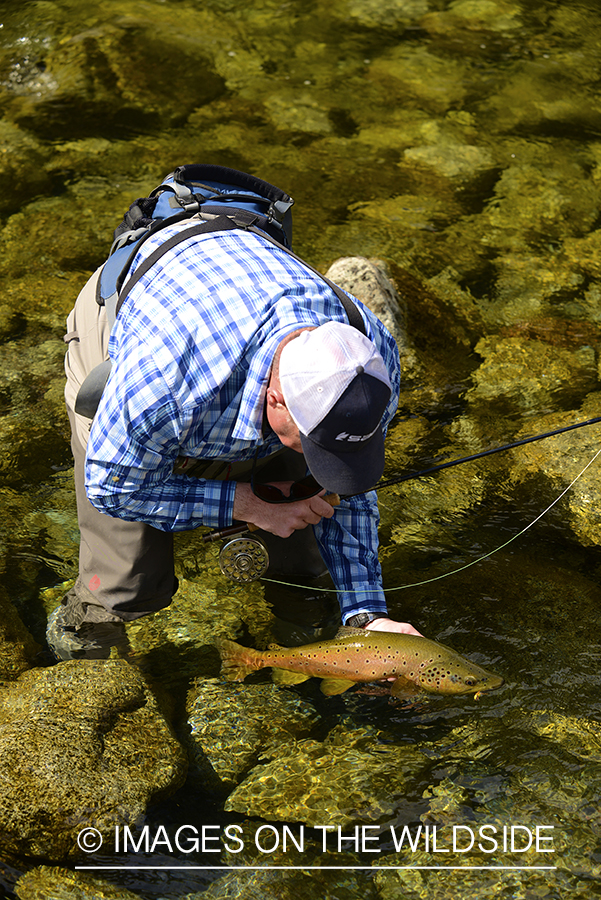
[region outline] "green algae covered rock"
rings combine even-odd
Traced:
[[[297,900],[301,897],[305,900],[356,900],[358,897],[371,898],[371,885],[369,877],[360,872],[351,872],[315,873],[303,871],[286,872],[282,871],[268,871],[268,863],[263,862],[258,864],[264,865],[267,871],[242,872],[232,872],[213,882],[205,892],[186,895],[182,900],[260,900]],[[348,866],[348,855],[340,859],[340,866]],[[281,863],[287,864],[285,857]]]
[[[52,182],[43,165],[45,159],[42,147],[33,136],[6,121],[0,121],[0,145],[2,149],[0,156],[0,213],[4,214],[15,211],[25,202],[38,195],[50,192]]]
[[[58,861],[78,854],[77,835],[85,827],[94,827],[107,836],[117,824],[133,824],[145,811],[150,802],[169,795],[184,781],[187,764],[184,752],[170,731],[139,671],[123,660],[87,660],[65,662],[51,668],[31,670],[3,689],[0,717],[0,832],[6,853]]]
[[[535,340],[525,340],[519,336],[504,338],[490,336],[478,342],[475,350],[484,360],[473,376],[474,386],[466,394],[469,404],[487,404],[494,403],[499,412],[530,414],[539,410],[547,410],[558,405],[569,406],[585,396],[597,383],[595,352],[591,346],[584,346],[576,350],[566,349]]]
[[[160,28],[161,4],[154,3],[145,15],[130,6],[129,15],[116,17],[51,43],[39,61],[44,65],[43,77],[22,85],[22,89],[10,96],[9,112],[12,118],[21,125],[44,136],[56,132],[57,126],[67,136],[84,132],[98,133],[101,125],[105,133],[127,127],[152,128],[152,116],[160,112],[166,121],[176,122],[197,107],[211,100],[223,92],[224,84],[213,68],[209,44],[202,32],[186,31],[185,25]],[[165,79],[162,61],[169,59],[169,78]]]
[[[482,172],[492,169],[495,161],[487,149],[468,144],[458,144],[450,143],[445,145],[435,145],[410,148],[404,151],[405,162],[430,167],[445,178],[456,179],[465,182],[479,176]]]
[[[264,599],[262,583],[234,584],[219,572],[216,560],[209,557],[203,579],[190,579],[179,576],[179,588],[170,606],[151,615],[127,624],[127,631],[132,651],[138,663],[165,686],[199,676],[216,677],[220,670],[220,661],[215,642],[218,637],[236,637],[244,623],[257,641],[263,640],[268,634],[273,617]],[[192,546],[198,546],[199,537],[192,532],[185,536],[184,554],[191,552]],[[212,544],[208,553],[213,553],[217,548]]]
[[[41,866],[29,871],[21,877],[15,886],[15,893],[18,900],[87,900],[140,900],[140,895],[91,875],[83,872],[76,872],[61,867]]]
[[[388,33],[393,32],[402,33],[406,27],[416,19],[428,12],[429,6],[428,0],[334,0],[329,6],[331,14],[352,26],[368,29],[381,29],[385,28]]]
[[[544,235],[547,242],[553,237],[586,233],[596,221],[601,195],[598,186],[573,159],[559,157],[553,167],[547,167],[543,171],[535,164],[516,162],[505,169],[495,186],[495,198],[489,203],[483,218],[489,221],[491,227],[507,235],[505,241],[513,237],[518,246]]]
[[[423,17],[421,23],[430,33],[463,39],[466,31],[476,33],[481,39],[498,34],[510,34],[522,26],[523,7],[512,0],[455,0],[450,3],[445,11],[434,11]]]
[[[270,684],[241,684],[199,679],[190,689],[187,706],[192,773],[205,790],[231,791],[249,769],[257,763],[260,753],[268,744],[283,743],[291,739],[307,736],[319,720],[315,709],[292,692],[286,691]]]
[[[388,100],[391,104],[402,101],[406,103],[408,99],[433,112],[442,113],[451,108],[461,104],[466,94],[466,68],[461,62],[448,58],[437,56],[424,47],[402,43],[373,60],[369,68],[368,76],[380,89],[388,95]]]
[[[539,495],[548,502],[555,500],[561,491],[571,485],[553,518],[561,527],[569,529],[583,546],[598,546],[601,542],[601,514],[598,501],[598,461],[594,458],[599,448],[600,424],[593,424],[576,431],[557,435],[551,439],[530,444],[512,452],[512,464],[509,480],[512,485],[536,486]],[[528,434],[549,431],[598,416],[601,403],[601,392],[592,392],[579,409],[546,415],[528,423]],[[516,437],[525,436],[523,432]]]
[[[336,727],[323,742],[307,739],[280,745],[263,754],[269,761],[254,768],[246,779],[230,794],[224,809],[275,821],[303,822],[310,826],[323,825],[347,826],[353,823],[374,823],[393,815],[412,778],[426,766],[426,759],[420,752],[409,747],[382,745],[366,730],[352,732]]]

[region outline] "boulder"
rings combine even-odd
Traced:
[[[260,753],[269,744],[307,736],[319,719],[314,708],[295,694],[270,684],[250,684],[224,683],[215,679],[198,680],[191,688],[188,698],[188,718],[191,773],[203,788],[229,792],[239,783],[250,768],[257,764]]]
[[[354,823],[374,823],[394,815],[401,798],[407,794],[409,781],[427,765],[426,757],[409,746],[388,746],[381,743],[366,729],[349,731],[340,726],[331,731],[324,742],[307,739],[276,746],[263,756],[270,760],[255,767],[248,776],[230,795],[225,805],[226,810],[260,817],[269,821],[302,822],[310,826],[322,825],[348,826]]]
[[[104,838],[112,834],[115,825],[136,823],[149,803],[171,794],[183,781],[187,767],[186,755],[172,733],[139,671],[124,660],[73,660],[48,668],[27,671],[5,689],[0,717],[0,833],[5,853],[57,861],[78,855],[78,835],[85,829],[95,828]]]

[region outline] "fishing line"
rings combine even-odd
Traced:
[[[524,534],[549,512],[568,492],[595,461],[601,453],[601,447],[582,470],[551,504],[523,529],[501,545],[493,550],[458,568],[434,577],[418,582],[390,588],[384,588],[385,593],[421,586],[437,581],[452,575],[457,574],[486,559],[506,547]],[[285,582],[263,577],[261,580],[289,587],[305,588],[308,586]],[[372,593],[373,589],[350,589],[343,592],[357,594]],[[315,591],[339,593],[337,588],[315,588]]]

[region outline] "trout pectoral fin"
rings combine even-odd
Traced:
[[[356,682],[348,679],[337,679],[329,678],[323,680],[321,686],[321,691],[327,696],[331,696],[343,693],[348,689],[356,684]]]
[[[391,695],[401,698],[404,697],[413,696],[421,692],[420,687],[412,681],[400,675],[391,685]]]
[[[295,672],[280,668],[274,667],[272,671],[272,679],[275,684],[282,685],[287,685],[298,684],[308,680],[311,676],[301,672]]]

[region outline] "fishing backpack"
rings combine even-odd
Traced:
[[[286,252],[327,283],[337,295],[344,307],[350,324],[366,333],[362,318],[356,306],[340,288],[291,251],[293,199],[282,190],[256,177],[230,168],[207,164],[192,164],[179,167],[147,196],[133,202],[114,233],[114,241],[97,283],[96,301],[104,307],[112,330],[122,304],[131,289],[162,256],[179,243],[193,236],[213,232],[241,229],[255,233]],[[91,371],[81,385],[75,403],[75,412],[89,418],[93,418],[110,373],[111,363],[110,358]],[[133,261],[143,243],[163,228],[194,216],[201,220],[189,228],[179,230],[161,244],[128,276]]]

